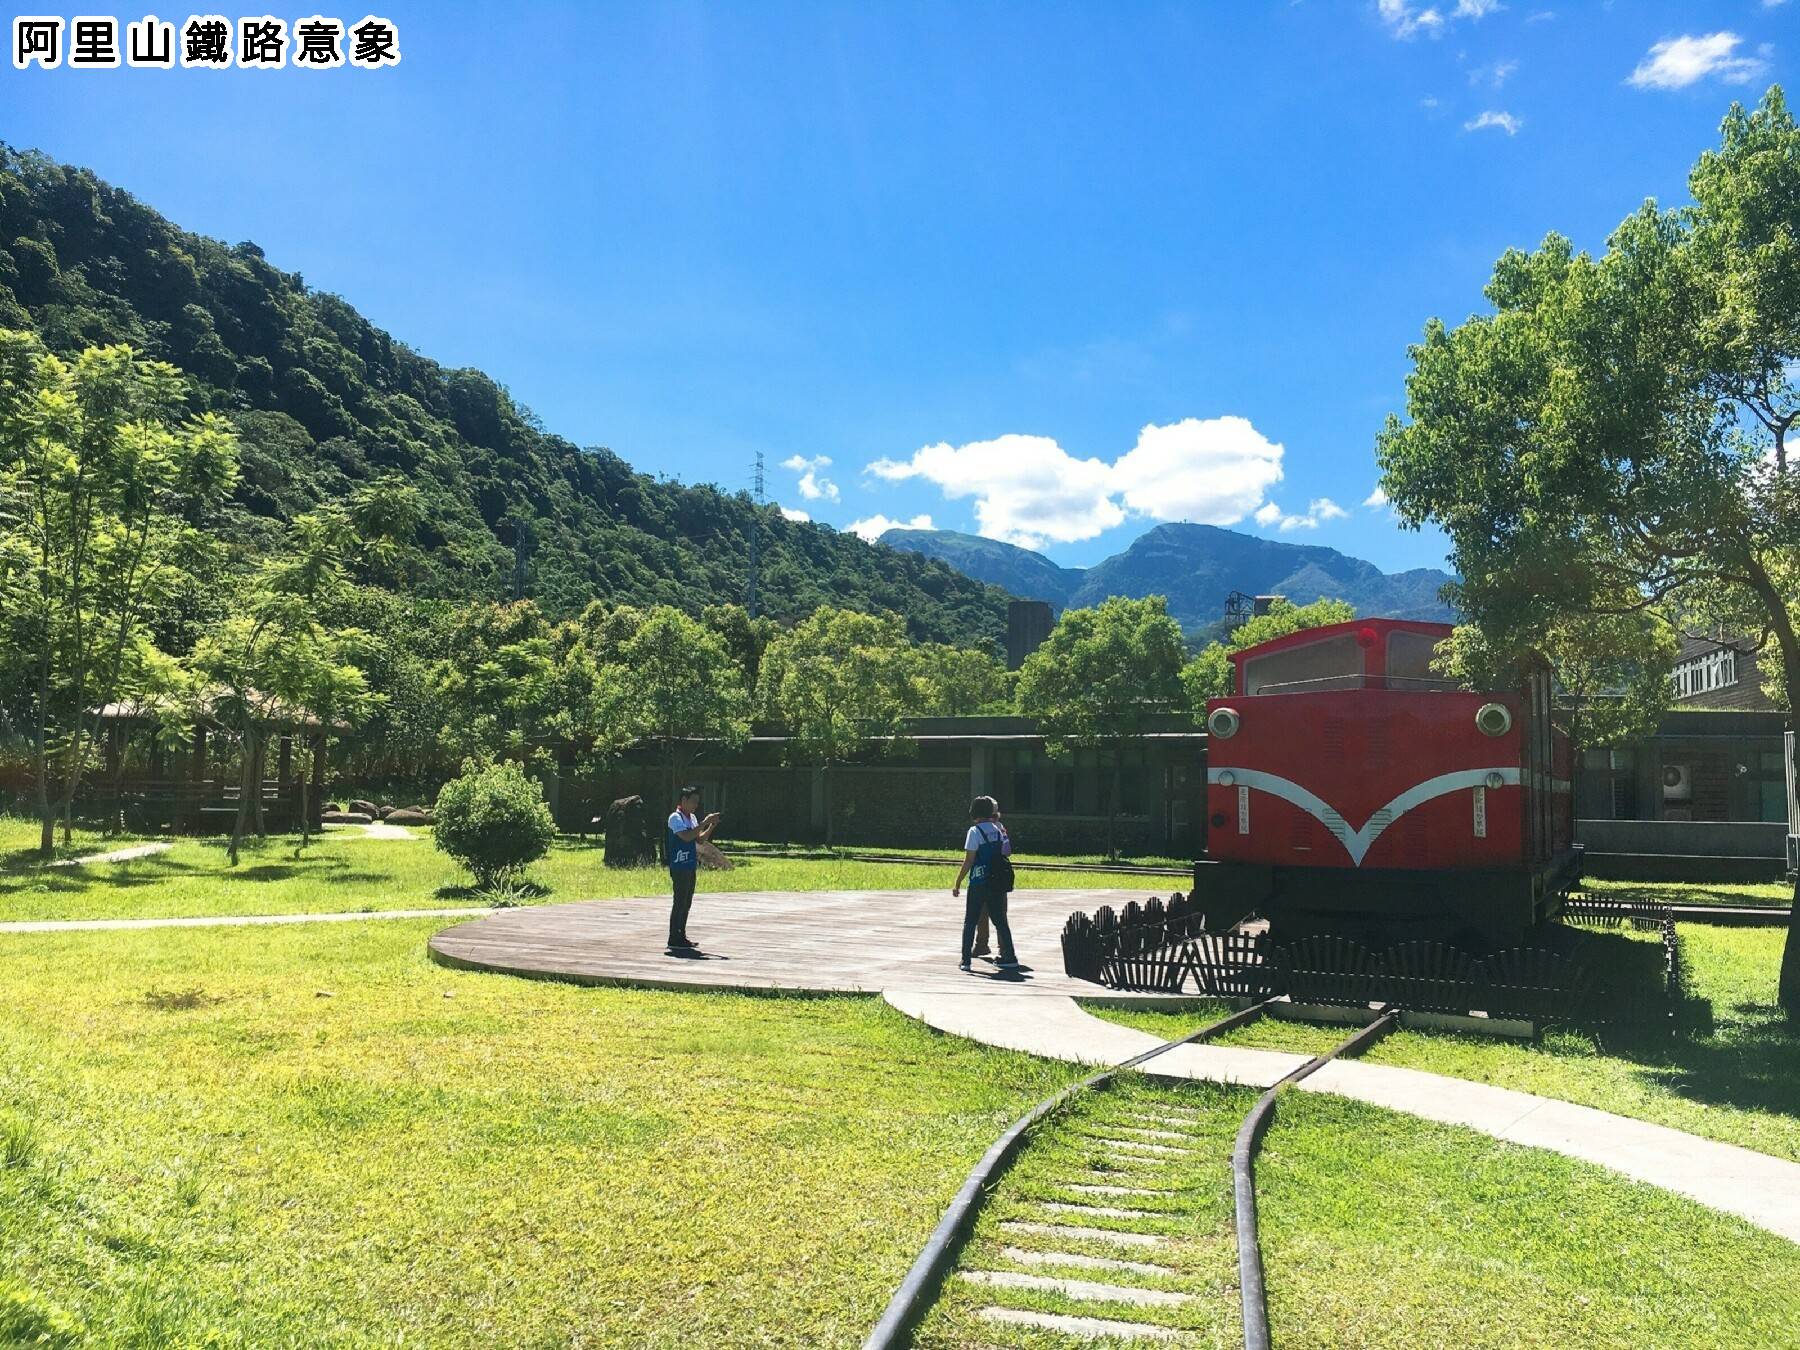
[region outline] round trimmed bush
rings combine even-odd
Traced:
[[[539,784],[527,776],[516,762],[505,762],[477,767],[466,764],[463,775],[442,787],[435,804],[435,845],[472,872],[479,887],[485,889],[507,881],[547,853],[555,836],[555,825]]]

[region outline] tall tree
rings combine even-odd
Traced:
[[[1231,693],[1232,666],[1229,658],[1232,653],[1299,631],[1350,621],[1356,617],[1355,608],[1344,600],[1321,598],[1300,607],[1285,599],[1276,599],[1266,613],[1254,616],[1234,630],[1225,641],[1210,643],[1183,668],[1181,678],[1190,707],[1202,713],[1207,699],[1225,697]]]
[[[409,530],[417,515],[402,498],[407,490],[391,482],[360,489],[347,504],[323,506],[293,522],[287,550],[263,565],[240,606],[199,641],[191,659],[202,708],[236,730],[240,752],[239,802],[229,846],[230,862],[237,863],[243,838],[251,827],[263,834],[262,787],[268,738],[277,726],[309,716],[320,721],[327,732],[334,722],[359,718],[371,702],[365,678],[354,658],[364,636],[355,630],[333,630],[320,617],[349,583],[350,567],[359,561],[384,556],[403,543],[388,532]]]
[[[1095,608],[1066,611],[1043,644],[1023,663],[1017,682],[1018,711],[1038,719],[1050,755],[1062,758],[1078,747],[1111,750],[1112,776],[1107,815],[1107,852],[1116,858],[1116,821],[1120,804],[1124,745],[1143,731],[1149,717],[1182,706],[1181,673],[1185,649],[1180,627],[1167,613],[1163,596],[1138,599],[1112,597]]]
[[[634,632],[608,652],[593,671],[593,723],[585,739],[595,745],[655,744],[662,758],[669,801],[702,741],[733,748],[743,743],[749,732],[749,696],[740,667],[722,636],[677,610],[663,605],[644,613]]]
[[[906,744],[900,734],[903,716],[916,711],[917,690],[912,680],[915,658],[900,618],[893,615],[873,615],[823,607],[769,644],[762,657],[760,698],[764,708],[785,723],[794,757],[819,766],[824,777],[827,845],[834,837],[833,767],[862,753],[898,753]]]
[[[238,447],[228,425],[214,415],[188,416],[184,378],[172,365],[145,360],[126,345],[87,349],[70,364],[47,354],[34,336],[0,329],[0,604],[12,653],[33,663],[34,770],[43,852],[51,852],[59,813],[67,843],[73,798],[90,761],[99,730],[98,707],[141,693],[161,666],[150,635],[157,608],[215,554],[201,527],[236,481]]]
[[[1485,291],[1494,310],[1451,329],[1434,319],[1411,354],[1406,423],[1392,417],[1377,442],[1384,488],[1405,522],[1439,524],[1451,538],[1459,607],[1499,651],[1534,643],[1572,617],[1669,609],[1773,640],[1788,708],[1800,708],[1800,522],[1787,442],[1800,408],[1800,136],[1778,87],[1752,113],[1735,106],[1724,121],[1719,149],[1704,154],[1689,177],[1693,206],[1666,212],[1649,203],[1618,226],[1598,259],[1553,234],[1533,253],[1507,252]],[[1800,908],[1796,904],[1783,957],[1778,997],[1790,1016],[1800,1015]]]

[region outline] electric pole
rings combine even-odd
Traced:
[[[765,473],[763,452],[758,450],[755,457],[753,475],[753,495],[754,505],[749,542],[748,566],[746,594],[746,609],[751,619],[757,615],[760,536],[763,511],[765,503]]]

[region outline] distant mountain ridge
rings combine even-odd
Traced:
[[[1327,547],[1267,539],[1209,525],[1175,523],[1156,526],[1120,552],[1087,569],[1061,567],[1034,551],[957,531],[890,529],[879,538],[884,545],[938,559],[972,578],[1001,587],[1021,597],[1049,601],[1055,608],[1087,607],[1116,594],[1134,598],[1155,594],[1167,596],[1171,613],[1189,634],[1207,633],[1219,624],[1225,599],[1234,590],[1252,594],[1280,594],[1301,605],[1323,597],[1347,600],[1362,614],[1452,622],[1455,613],[1439,598],[1439,590],[1454,578],[1440,569],[1422,568],[1387,575],[1372,564]]]

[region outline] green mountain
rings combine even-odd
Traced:
[[[126,342],[189,373],[193,408],[227,413],[241,436],[243,477],[235,499],[214,527],[248,559],[274,542],[284,521],[381,473],[396,473],[419,489],[427,516],[413,592],[424,597],[508,599],[518,586],[554,615],[576,612],[592,599],[687,606],[743,600],[751,533],[761,529],[761,609],[778,618],[794,618],[822,604],[899,612],[916,638],[959,641],[1003,634],[1006,595],[939,563],[866,543],[823,526],[787,521],[776,509],[710,486],[685,486],[639,473],[607,449],[579,447],[551,433],[482,371],[444,368],[367,322],[345,301],[276,268],[251,242],[231,246],[183,231],[137,200],[86,172],[0,145],[0,326],[35,330],[52,350],[66,355],[96,344]]]
[[[1190,635],[1209,634],[1220,622],[1226,597],[1235,590],[1250,594],[1281,594],[1302,605],[1323,597],[1350,601],[1360,614],[1449,621],[1455,616],[1438,594],[1452,576],[1438,569],[1417,569],[1391,574],[1331,548],[1267,539],[1208,525],[1162,524],[1136,539],[1124,550],[1085,570],[1060,567],[1039,554],[1004,543],[950,531],[889,530],[880,542],[948,562],[973,578],[999,585],[1020,596],[1047,600],[1059,608],[1095,605],[1113,594],[1136,598],[1157,593],[1168,598],[1170,612]]]
[[[968,576],[999,587],[1021,598],[1047,601],[1060,611],[1083,582],[1084,570],[1061,567],[1039,553],[1007,543],[950,530],[927,530],[896,527],[883,532],[878,541],[884,545],[939,560]]]

